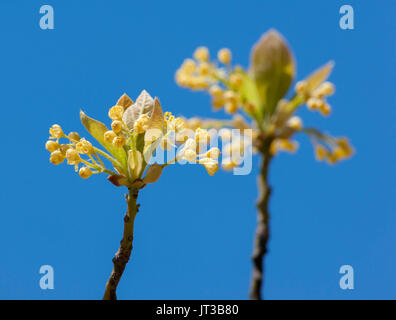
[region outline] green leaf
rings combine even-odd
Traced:
[[[307,84],[307,90],[310,92],[314,91],[318,86],[328,78],[334,66],[334,63],[335,62],[331,61],[326,64],[309,75],[305,80]]]
[[[258,42],[254,46],[252,50],[250,68],[250,73],[256,84],[261,101],[261,106],[264,112],[273,113],[279,100],[283,98],[287,92],[293,80],[295,73],[295,67],[291,51],[282,36],[276,30],[270,30],[262,36]]]
[[[242,70],[240,70],[236,72],[241,75],[243,79],[242,85],[240,89],[240,91],[244,99],[254,105],[256,109],[254,112],[249,112],[249,110],[244,110],[249,113],[249,115],[258,120],[258,117],[262,117],[262,113],[260,107],[260,96],[258,92],[256,84],[248,74]]]
[[[138,97],[135,103],[128,108],[126,110],[123,115],[122,119],[129,129],[133,129],[134,124],[137,119],[138,119],[140,115],[145,114],[146,114],[150,115],[153,109],[154,105],[154,100],[147,91],[143,90]]]
[[[125,170],[127,167],[127,157],[126,153],[124,149],[115,147],[110,143],[106,142],[104,139],[104,133],[109,130],[104,124],[94,119],[89,117],[82,111],[80,111],[80,118],[82,123],[88,132],[108,151],[119,163],[123,168],[120,168]],[[118,165],[113,163],[116,167]]]

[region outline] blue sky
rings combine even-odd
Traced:
[[[3,111],[0,204],[0,299],[100,299],[112,267],[111,260],[119,245],[125,208],[123,190],[116,188],[100,176],[82,181],[69,165],[52,166],[44,147],[50,124],[59,123],[68,131],[75,130],[88,137],[79,121],[79,108],[96,118],[107,122],[106,111],[124,91],[134,98],[143,89],[160,98],[165,109],[186,116],[213,116],[208,96],[179,88],[174,82],[174,73],[184,58],[189,57],[198,45],[207,45],[213,54],[222,47],[229,47],[238,63],[247,67],[251,45],[269,28],[276,28],[287,38],[296,58],[299,79],[329,60],[335,60],[336,66],[331,78],[338,88],[331,100],[333,115],[327,118],[301,110],[305,125],[314,125],[334,134],[349,136],[357,152],[352,159],[333,167],[314,161],[311,143],[304,137],[299,137],[300,149],[294,157],[283,153],[273,163],[270,179],[274,190],[271,202],[271,238],[266,263],[264,294],[267,299],[396,299],[396,242],[395,135],[395,37],[395,2],[347,1],[355,10],[355,30],[347,31],[339,29],[339,8],[345,1],[198,1],[76,1],[1,0],[0,5],[0,99]],[[250,260],[256,217],[255,207],[257,165],[249,176],[234,176],[223,171],[210,178],[200,166],[170,166],[157,183],[142,190],[140,196],[141,210],[136,220],[134,253],[118,289],[119,299],[247,299],[251,268]],[[346,264],[353,265],[355,273],[355,290],[345,291],[339,288],[339,267]],[[43,291],[39,288],[40,265],[52,265],[55,272],[55,289]],[[55,30],[41,30],[39,8],[45,4],[53,5],[55,13]]]

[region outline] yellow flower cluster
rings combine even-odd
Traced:
[[[219,61],[209,62],[209,50],[205,47],[198,47],[194,53],[194,59],[186,59],[176,73],[175,79],[178,84],[183,87],[187,87],[193,90],[207,90],[212,98],[212,106],[216,111],[224,107],[225,112],[229,114],[233,114],[237,112],[242,100],[238,91],[241,87],[243,83],[243,77],[238,72],[238,66],[232,72],[231,65],[232,54],[230,50],[226,48],[220,49],[217,56]],[[220,62],[225,67],[218,67]]]
[[[335,90],[334,85],[330,82],[325,82],[321,84],[317,88],[312,91],[309,90],[307,82],[305,80],[297,82],[295,88],[296,92],[303,97],[306,102],[308,109],[312,111],[318,110],[322,115],[327,116],[331,113],[331,108],[325,99],[326,97],[334,94]]]
[[[326,161],[330,164],[334,164],[341,160],[347,159],[353,155],[354,151],[347,138],[343,137],[344,138],[337,138],[333,140],[330,146],[330,149],[323,145],[319,144],[315,144],[315,156],[318,161]]]
[[[211,148],[207,151],[205,153],[199,154],[200,148],[200,144],[206,145],[208,141],[209,137],[209,133],[205,129],[197,128],[193,138],[188,138],[176,156],[176,161],[185,160],[191,163],[198,163],[204,166],[207,171],[209,175],[213,176],[217,172],[219,168],[218,159],[220,155],[220,150],[216,147]]]
[[[99,160],[91,143],[84,138],[80,138],[79,134],[75,132],[71,132],[67,135],[65,135],[62,129],[59,125],[55,124],[49,130],[50,136],[45,145],[46,149],[50,152],[50,163],[57,165],[62,164],[66,158],[67,164],[75,166],[75,171],[79,171],[80,177],[85,179],[90,177],[94,173],[99,172],[103,168],[101,163],[95,161],[92,155],[95,155]],[[60,138],[65,138],[69,140],[69,143],[63,144],[59,143]],[[89,161],[82,159],[80,155],[88,155]],[[78,170],[80,162],[86,165]],[[89,168],[95,168],[97,170],[94,172]]]
[[[112,121],[111,126],[112,130],[109,130],[104,133],[103,136],[104,141],[111,144],[115,147],[119,148],[124,146],[127,140],[124,134],[128,132],[128,128],[122,120],[123,115],[125,111],[124,106],[117,104],[109,109],[108,116]]]

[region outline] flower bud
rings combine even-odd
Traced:
[[[124,108],[121,106],[117,105],[110,108],[108,115],[110,119],[115,120],[121,120],[124,112]]]
[[[219,148],[215,147],[213,148],[212,148],[206,153],[206,157],[210,158],[215,160],[219,158],[220,154],[220,152]]]
[[[217,161],[209,158],[204,158],[199,160],[199,163],[203,165],[207,171],[210,176],[212,176],[217,172],[219,168],[218,163]]]
[[[104,138],[105,142],[110,143],[112,143],[114,139],[117,135],[111,130],[104,132]]]
[[[232,56],[230,49],[224,48],[220,50],[219,49],[218,55],[218,59],[221,63],[225,64],[229,64],[231,62]]]
[[[117,133],[121,132],[123,126],[121,121],[119,120],[114,120],[111,124],[112,130],[115,132],[113,133],[119,134]]]
[[[68,135],[68,137],[72,140],[79,141],[80,139],[80,137],[78,133],[76,132],[70,132]]]
[[[240,74],[236,73],[232,74],[231,73],[230,80],[231,85],[238,89],[242,86],[243,82],[243,78]]]
[[[50,156],[50,162],[55,165],[57,165],[63,162],[65,158],[64,154],[59,150],[55,150],[57,151],[52,152]]]
[[[67,163],[71,165],[74,165],[79,163],[81,159],[78,152],[75,149],[71,148],[66,151],[66,155]]]
[[[194,55],[193,55],[196,60],[201,61],[208,61],[209,59],[209,52],[207,48],[202,46],[203,47],[199,47],[195,50]]]
[[[59,149],[60,145],[56,141],[50,140],[48,142],[47,140],[45,147],[49,152],[53,152]]]
[[[92,174],[92,171],[87,167],[82,167],[79,171],[79,176],[84,179],[85,179],[89,178]]]
[[[55,124],[50,128],[49,132],[51,136],[50,138],[54,138],[58,139],[62,137],[64,133],[63,132],[60,126],[56,124]]]
[[[121,147],[125,145],[126,141],[125,137],[121,136],[117,136],[113,139],[112,144],[116,147]]]
[[[76,145],[76,149],[78,153],[83,154],[92,154],[94,151],[92,144],[84,138],[82,138]]]

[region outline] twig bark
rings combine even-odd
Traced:
[[[258,213],[257,218],[257,224],[252,257],[253,266],[253,270],[249,295],[250,299],[255,300],[261,300],[262,298],[261,290],[263,281],[263,263],[264,257],[267,252],[267,244],[269,237],[269,211],[268,207],[271,190],[270,186],[268,184],[268,173],[271,160],[271,155],[267,146],[262,150],[261,169],[260,174],[258,178],[259,196],[257,204]]]
[[[139,205],[136,204],[137,199],[139,190],[137,189],[129,189],[129,194],[126,194],[127,206],[127,211],[124,217],[124,228],[122,240],[121,240],[119,249],[112,260],[113,262],[113,269],[108,281],[107,281],[104,295],[103,300],[117,300],[116,291],[117,287],[126,266],[129,260],[132,250],[133,234],[134,222],[138,209]]]

